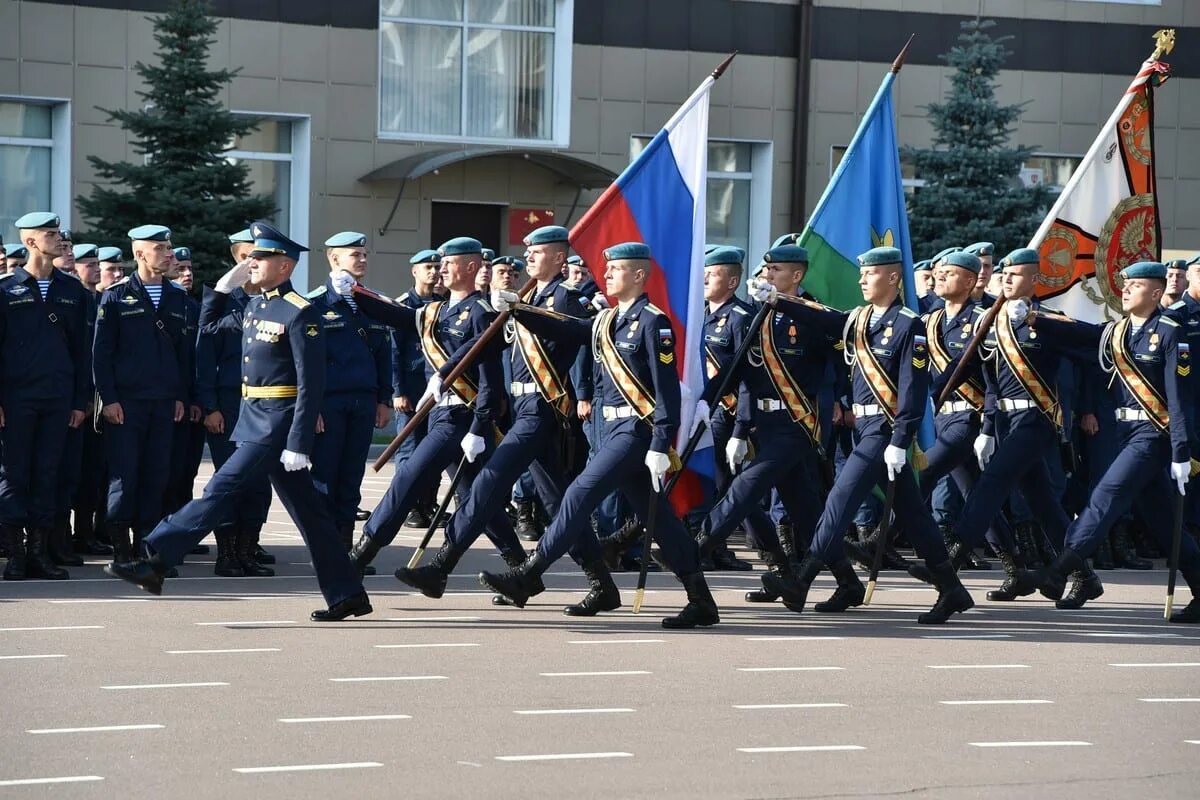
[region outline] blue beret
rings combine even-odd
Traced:
[[[129,238],[134,241],[168,241],[171,237],[171,230],[165,226],[150,224],[136,227],[128,231]]]
[[[806,249],[796,244],[783,243],[773,247],[763,255],[763,263],[808,263],[809,257]]]
[[[903,263],[903,257],[901,251],[894,247],[877,247],[869,250],[859,256],[858,260],[861,267],[866,267],[899,264]]]
[[[740,248],[729,246],[716,246],[706,252],[704,263],[705,266],[728,265],[736,264],[741,265],[745,259],[745,252]]]
[[[174,255],[177,261],[192,261],[192,252],[188,246],[174,248],[173,251]]]
[[[1167,270],[1175,269],[1182,270],[1186,270],[1189,264],[1188,260],[1180,258],[1181,259],[1174,259],[1164,262],[1164,265]]]
[[[1001,270],[1007,267],[1031,264],[1036,265],[1040,265],[1040,257],[1038,251],[1028,248],[1019,248],[1012,251],[1001,260],[1000,264]]]
[[[331,248],[354,247],[365,247],[366,243],[366,235],[358,232],[350,231],[343,231],[332,236],[324,242],[324,246]]]
[[[638,242],[625,242],[610,247],[604,250],[603,254],[606,261],[628,260],[650,260],[651,252],[648,245]]]
[[[72,241],[72,233],[70,229],[60,228],[59,232],[61,240],[68,241]]]
[[[250,228],[246,228],[238,232],[229,236],[228,239],[231,244],[246,243],[251,243],[255,240]]]
[[[548,225],[536,229],[530,233],[524,238],[523,242],[526,246],[555,243],[567,243],[569,240],[569,235],[566,228],[558,225]]]
[[[122,248],[108,246],[110,247],[100,247],[97,254],[100,262],[122,262],[124,261]]]
[[[917,262],[914,266],[914,272],[930,271],[932,268],[932,260],[922,260],[924,261]]]
[[[89,244],[85,243],[76,245],[72,248],[73,256],[76,260],[89,259],[94,259],[98,257],[98,247],[94,244]]]
[[[1200,254],[1192,258],[1186,262],[1188,267],[1198,264],[1200,264]]]
[[[484,249],[479,241],[473,238],[467,237],[456,237],[445,242],[438,248],[438,252],[441,257],[461,255],[473,255],[477,254],[482,255]]]
[[[52,212],[44,211],[26,213],[15,221],[14,226],[17,230],[28,229],[55,228],[60,228],[60,217]]]
[[[27,248],[22,243],[6,243],[4,246],[7,258],[27,258],[28,254]]]
[[[507,256],[499,257],[492,261],[492,266],[503,265],[511,265],[515,270],[520,271],[526,269],[526,262],[519,258]]]
[[[993,256],[995,251],[995,247],[993,243],[989,242],[977,242],[969,245],[965,248],[966,252],[971,253],[977,256]]]
[[[490,262],[496,258],[496,254],[494,250],[490,248],[483,247],[480,252],[483,260]]]
[[[953,266],[965,269],[973,273],[977,274],[982,270],[982,265],[978,255],[963,250],[954,252],[947,255],[943,262],[944,265]]]
[[[786,245],[799,243],[800,233],[788,233],[777,238],[773,243],[771,249],[774,249]]]
[[[295,242],[280,232],[272,225],[265,221],[256,221],[249,227],[254,238],[254,249],[251,254],[274,255],[283,255],[293,260],[297,260],[301,254],[309,249]]]
[[[1142,261],[1129,265],[1120,272],[1121,277],[1125,279],[1144,278],[1166,279],[1167,268],[1163,263],[1148,261]]]
[[[409,263],[413,265],[425,263],[436,263],[440,262],[440,256],[437,250],[430,249],[426,249],[420,251],[410,258]]]
[[[582,257],[578,255],[572,255],[567,258],[566,263],[569,265],[574,265],[584,267],[586,268],[586,263]]]
[[[934,266],[940,265],[945,258],[952,253],[959,252],[963,249],[954,245],[945,249],[936,254],[931,260],[931,264]]]

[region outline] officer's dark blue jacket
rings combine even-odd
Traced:
[[[985,313],[981,306],[975,301],[967,300],[956,315],[943,314],[940,327],[941,339],[944,349],[950,360],[945,372],[939,370],[931,357],[929,365],[931,379],[930,392],[935,402],[977,331],[980,322]],[[981,387],[986,388],[983,373],[983,361],[977,361],[967,368],[961,380],[973,379]],[[956,412],[952,414],[938,414],[935,408],[935,424],[941,424],[960,414],[973,414],[973,411]],[[946,309],[944,302],[922,317],[923,326],[934,311]],[[952,396],[951,401],[958,399]]]
[[[401,327],[391,331],[392,349],[392,393],[395,398],[406,397],[414,404],[425,390],[425,361],[420,341],[420,335],[414,324]],[[401,295],[395,301],[414,310],[442,298],[436,295],[420,296],[415,289]]]
[[[243,289],[237,287],[227,296],[208,287],[204,287],[198,327],[198,337],[196,355],[196,400],[206,414],[220,409],[219,392],[223,390],[238,390],[242,382],[242,354],[244,311],[250,299]]]
[[[595,382],[595,366],[593,357],[589,348],[580,348],[577,355],[575,364],[571,368],[570,375],[572,384],[575,390],[577,400],[590,402],[593,398]],[[581,286],[574,288],[580,297],[580,301],[585,305],[583,316],[593,317],[598,312],[591,304],[592,299],[601,291],[592,279],[588,278]]]
[[[713,406],[722,380],[747,334],[755,312],[754,307],[737,297],[733,297],[713,312],[706,302],[703,329],[704,385],[701,399]],[[737,393],[737,384],[731,382],[729,392]]]
[[[90,400],[89,345],[87,322],[89,305],[88,292],[78,280],[55,269],[51,272],[49,289],[43,301],[35,276],[18,267],[0,283],[0,398],[20,398],[34,400],[64,399],[68,401],[72,410],[84,410]]]
[[[104,405],[125,400],[148,400],[171,399],[186,403],[188,387],[187,377],[192,365],[192,341],[186,336],[187,318],[185,293],[167,281],[163,282],[159,307],[155,309],[137,272],[111,286],[102,296],[97,313],[96,335],[93,348],[93,368],[96,388]]]
[[[327,366],[326,394],[348,392],[371,392],[378,403],[390,406],[391,378],[391,356],[389,331],[387,326],[355,311],[346,300],[334,291],[331,282],[327,281],[326,285],[309,294],[308,298],[318,310],[325,329]]]

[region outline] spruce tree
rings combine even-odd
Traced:
[[[134,68],[147,84],[146,91],[137,93],[144,103],[140,111],[102,109],[134,137],[136,152],[143,156],[143,163],[108,161],[89,155],[98,175],[109,183],[94,185],[90,195],[77,197],[77,206],[93,228],[79,239],[117,245],[129,252],[128,230],[142,224],[161,224],[172,228],[174,245],[192,248],[197,282],[213,279],[229,267],[228,234],[246,227],[247,221],[270,217],[276,212],[270,199],[252,194],[246,164],[229,164],[224,154],[236,137],[255,131],[258,123],[251,118],[233,115],[217,98],[237,71],[208,69],[206,59],[218,24],[209,14],[209,0],[177,0],[167,12],[153,20],[159,63],[151,66],[139,60]]]
[[[1049,205],[1049,193],[1041,184],[1027,189],[1019,180],[1020,169],[1034,149],[1008,143],[1025,104],[1000,105],[995,98],[995,78],[1010,53],[1003,43],[1012,37],[993,37],[988,31],[995,21],[976,18],[962,23],[958,43],[940,58],[955,69],[944,102],[927,106],[928,117],[934,129],[933,148],[903,148],[904,155],[916,166],[916,176],[926,182],[908,200],[909,227],[916,259],[927,258],[945,248],[981,241],[994,241],[999,256],[1027,244]]]

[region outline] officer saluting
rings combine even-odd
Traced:
[[[762,580],[767,589],[780,593],[787,608],[802,612],[812,582],[826,563],[837,578],[838,592],[850,600],[860,597],[863,589],[843,551],[843,535],[854,514],[871,490],[885,478],[895,482],[895,508],[913,545],[938,580],[939,597],[932,610],[917,617],[921,624],[942,624],[954,613],[970,610],[974,603],[955,573],[936,525],[923,501],[906,458],[924,413],[928,386],[928,352],[924,328],[916,314],[904,307],[900,299],[902,253],[894,247],[877,247],[859,256],[861,269],[860,286],[867,305],[846,313],[781,296],[773,286],[753,282],[752,297],[775,305],[777,309],[800,324],[817,326],[831,335],[842,335],[844,350],[853,363],[853,406],[857,441],[828,496],[808,554],[792,578],[768,573]]]
[[[263,293],[249,302],[244,320],[242,404],[232,439],[239,445],[209,482],[202,497],[161,522],[147,538],[138,560],[110,565],[106,572],[160,595],[166,570],[177,563],[211,530],[233,521],[247,488],[267,474],[309,548],[318,582],[329,607],[312,613],[313,621],[335,621],[373,611],[361,582],[339,542],[326,501],[316,492],[309,469],[316,421],[325,385],[325,339],[317,309],[292,289],[290,278],[303,248],[264,221],[250,226],[256,241],[250,263],[242,262],[217,281],[216,291],[226,296],[250,277]]]
[[[1051,316],[1039,318],[1038,324],[1048,337],[1064,339],[1092,352],[1100,345],[1100,368],[1118,378],[1111,383],[1122,441],[1120,451],[1095,488],[1084,511],[1071,524],[1066,535],[1066,546],[1054,562],[1040,571],[1018,571],[1018,584],[1027,589],[1037,588],[1049,599],[1061,598],[1069,575],[1085,568],[1085,561],[1113,524],[1135,505],[1165,552],[1170,550],[1172,530],[1170,484],[1163,480],[1166,468],[1180,494],[1184,494],[1190,467],[1187,414],[1192,402],[1190,347],[1183,327],[1161,311],[1160,302],[1166,283],[1166,267],[1158,262],[1136,262],[1123,270],[1122,306],[1126,317],[1102,326]],[[1200,623],[1200,548],[1188,535],[1181,538],[1180,569],[1194,596],[1188,607],[1170,617],[1172,622]],[[1098,578],[1093,579],[1078,605],[1102,593]]]

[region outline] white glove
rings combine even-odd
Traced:
[[[665,482],[665,478],[670,466],[670,460],[668,454],[652,451],[648,451],[644,462],[649,471],[653,490],[657,493],[661,492]]]
[[[510,311],[519,300],[518,294],[512,292],[499,289],[494,289],[491,294],[491,304],[497,312],[505,312]]]
[[[1012,321],[1017,322],[1024,320],[1030,313],[1031,307],[1028,301],[1023,298],[1006,303],[1005,309]]]
[[[286,471],[291,472],[308,469],[312,466],[308,456],[285,449],[281,454],[280,461],[283,465]]]
[[[483,453],[486,446],[486,441],[482,437],[472,433],[467,433],[461,441],[461,448],[468,462],[473,463],[479,455]]]
[[[698,429],[703,425],[709,424],[711,417],[711,410],[707,401],[701,399],[697,404],[695,410],[691,430],[689,436],[695,434]]]
[[[227,295],[237,288],[241,288],[249,279],[252,259],[244,259],[219,278],[214,288],[216,292]]]
[[[748,444],[746,440],[733,437],[728,440],[725,450],[725,453],[729,467],[731,471],[736,471],[738,465],[744,461],[748,453]]]
[[[775,287],[765,280],[761,279],[755,279],[750,281],[748,288],[748,292],[751,297],[758,302],[772,304],[776,299],[778,295],[778,291]]]
[[[987,464],[994,453],[995,449],[995,437],[984,434],[979,434],[975,439],[973,447],[981,470],[986,468]]]
[[[1180,495],[1185,495],[1185,489],[1190,477],[1190,463],[1186,462],[1172,462],[1170,466],[1170,475],[1175,482]]]
[[[601,293],[597,293],[591,299],[590,304],[594,309],[598,311],[612,307],[611,305],[605,296]]]
[[[443,395],[442,380],[439,374],[435,373],[428,381],[426,389],[418,401],[417,407],[420,407],[428,398],[432,398],[435,403],[440,401]]]
[[[884,461],[887,471],[889,481],[894,481],[900,473],[907,461],[907,453],[905,449],[892,445],[888,445],[884,453]]]
[[[331,273],[331,284],[335,293],[343,297],[351,295],[353,286],[358,282],[347,271],[341,270]]]

